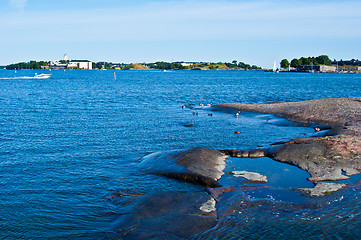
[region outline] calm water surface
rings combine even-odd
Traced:
[[[131,227],[121,216],[131,215],[138,199],[162,192],[203,192],[203,187],[144,173],[137,165],[145,155],[156,152],[197,147],[206,147],[214,149],[253,148],[268,146],[272,143],[296,137],[313,135],[312,129],[306,126],[295,126],[268,115],[244,113],[237,119],[231,112],[217,111],[206,105],[228,102],[256,103],[306,100],[329,97],[360,97],[361,74],[321,74],[245,72],[233,71],[174,71],[168,72],[146,71],[116,71],[118,80],[114,81],[114,71],[52,71],[51,79],[14,79],[20,76],[32,76],[36,71],[0,71],[0,239],[105,239],[120,236]],[[280,238],[360,238],[361,213],[360,186],[354,183],[360,180],[358,176],[353,177],[348,188],[320,199],[310,199],[291,189],[314,186],[306,180],[309,175],[295,167],[275,162],[267,158],[243,160],[228,158],[226,171],[239,170],[257,171],[270,177],[266,187],[246,192],[248,198],[255,206],[240,209],[239,201],[235,211],[227,217],[218,217],[217,222],[209,229],[186,237],[201,239],[227,238],[236,239],[244,237],[254,239],[275,237]],[[226,175],[220,180],[224,186],[250,186],[242,180]],[[132,198],[125,201],[112,201],[115,192],[132,193]],[[194,128],[185,128],[184,124],[196,124]]]

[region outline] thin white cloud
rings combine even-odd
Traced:
[[[179,2],[173,1],[156,4],[146,4],[135,7],[108,9],[78,9],[27,13],[21,16],[6,16],[6,19],[11,19],[2,28],[29,34],[26,39],[36,41],[39,35],[33,33],[31,26],[41,26],[47,29],[46,37],[42,35],[40,40],[51,41],[132,41],[167,40],[205,40],[224,39],[228,40],[263,39],[282,39],[319,38],[323,39],[334,38],[361,38],[361,32],[353,30],[358,28],[358,24],[361,20],[361,3],[350,1],[340,3],[336,2],[320,2],[309,5],[292,1],[291,3],[276,1],[258,0],[260,1],[236,2],[230,2],[222,1],[218,3],[213,1],[205,5],[204,1],[183,1]],[[22,7],[26,4],[26,0],[10,0]],[[14,33],[7,36],[14,36]]]
[[[10,6],[11,6],[17,9],[21,10],[25,8],[27,1],[28,0],[9,0],[9,2]]]

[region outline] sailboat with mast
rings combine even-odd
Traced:
[[[276,65],[276,61],[274,61],[273,72],[278,73],[279,71],[279,70]]]

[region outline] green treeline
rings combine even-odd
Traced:
[[[9,64],[11,65],[6,66],[6,69],[12,70],[17,69],[23,69],[36,70],[41,69],[41,66],[48,66],[49,64],[49,62],[42,61],[36,62],[38,61],[31,61],[29,62],[22,62],[14,64]]]
[[[220,62],[216,63],[212,62],[168,62],[160,61],[153,63],[128,64],[124,63],[100,62],[92,62],[92,69],[111,69],[128,70],[130,69],[134,70],[145,69],[168,70],[261,70],[262,68],[255,65],[246,64],[246,63],[235,60],[231,62]],[[345,66],[361,66],[361,61],[353,59],[348,61],[338,60],[340,61],[332,60],[326,55],[321,55],[317,57],[307,57],[295,58],[290,61],[287,59],[283,59],[280,63],[281,68],[285,68],[292,67],[297,69],[306,66],[332,65]],[[50,61],[32,61],[28,62],[23,62],[7,65],[5,69],[15,69],[36,70],[44,68],[53,68],[50,65]],[[59,63],[65,63],[62,59]]]
[[[324,65],[331,65],[332,63],[331,59],[326,55],[321,55],[317,57],[302,57],[298,59],[296,58],[292,59],[290,63],[287,59],[283,59],[280,64],[281,68],[287,68],[290,66],[296,68],[300,67],[301,66],[308,66],[315,65],[313,66]]]
[[[150,63],[144,65],[152,69],[165,70],[184,70],[185,68],[180,62],[176,62],[172,63],[166,62],[160,61],[162,62]]]
[[[124,70],[128,70],[133,68],[135,64],[116,63],[109,62],[106,62],[102,61],[104,62],[93,62],[92,64],[92,68],[95,69],[111,69]]]
[[[345,61],[341,59],[342,60],[336,61],[338,60],[334,60],[332,63],[333,65],[344,66],[361,66],[361,61],[357,59],[358,60],[354,59],[350,60],[345,60]]]
[[[225,63],[220,62],[216,63],[197,62],[192,63],[176,62],[168,62],[160,61],[153,63],[142,63],[142,65],[150,69],[163,70],[225,70],[234,69],[243,70],[241,69],[248,70],[258,70],[262,68],[255,65],[251,65],[240,62],[239,63],[235,60],[230,63],[225,62]],[[109,69],[124,69],[122,70],[133,69],[133,65],[140,65],[138,64],[116,64],[110,63],[103,62],[99,63],[93,63],[93,69],[100,69],[104,68]]]
[[[220,62],[216,63],[208,62],[193,62],[189,63],[181,62],[169,62],[159,61],[154,63],[130,64],[120,63],[104,62],[92,62],[92,69],[118,69],[122,70],[137,69],[141,67],[144,69],[169,70],[259,70],[262,68],[255,65],[250,65],[243,62],[239,62],[234,59],[231,63],[225,62],[224,63]],[[28,62],[22,62],[8,65],[5,69],[12,69],[36,70],[44,68],[48,68],[50,65],[49,61],[32,61]],[[60,63],[66,63],[61,60]]]
[[[252,65],[252,66],[243,62],[238,62],[238,64],[236,60],[233,60],[232,63],[224,63],[227,67],[232,68],[239,68],[249,70],[259,70],[262,68],[255,65]]]
[[[261,68],[255,65],[251,65],[240,62],[239,63],[235,60],[233,60],[232,63],[224,62],[212,63],[203,62],[195,63],[173,62],[172,63],[166,62],[158,62],[154,63],[146,64],[146,66],[152,69],[167,70],[227,70],[231,69],[244,70],[257,70],[261,69]]]

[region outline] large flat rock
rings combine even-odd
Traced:
[[[311,176],[309,180],[313,181],[336,180],[346,179],[348,176],[359,173],[361,168],[361,98],[329,98],[298,102],[271,103],[255,104],[228,103],[216,105],[215,107],[224,108],[231,108],[242,111],[248,111],[271,114],[296,122],[318,124],[330,126],[331,128],[327,136],[310,138],[303,138],[295,139],[279,146],[269,148],[266,152],[268,156],[278,161],[288,163],[299,167],[309,172]]]
[[[247,111],[271,114],[281,117],[287,118],[288,120],[305,123],[314,123],[327,125],[333,127],[337,127],[344,126],[347,122],[350,126],[353,123],[360,123],[361,119],[361,98],[327,98],[325,99],[319,99],[306,101],[296,102],[267,103],[255,104],[227,103],[216,105],[214,107],[229,108],[233,108],[242,111]]]
[[[227,156],[219,151],[202,147],[199,147],[184,151],[175,151],[154,153],[144,157],[138,166],[153,174],[157,174],[180,180],[193,183],[214,187],[219,185],[218,181],[224,173],[223,171],[225,167],[225,160]]]

